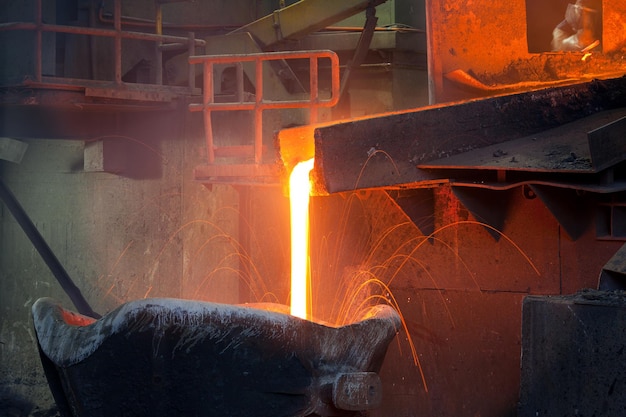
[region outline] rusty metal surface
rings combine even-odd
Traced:
[[[110,89],[117,88],[123,89],[122,75],[122,40],[140,40],[154,42],[158,47],[164,43],[187,46],[190,53],[197,47],[206,45],[205,40],[195,39],[193,32],[188,33],[189,37],[165,35],[157,31],[157,33],[151,33],[128,31],[122,30],[121,0],[114,0],[114,30],[91,27],[48,24],[43,21],[42,14],[42,0],[36,0],[34,6],[35,22],[9,22],[0,24],[0,32],[7,31],[33,31],[35,38],[35,48],[33,52],[34,72],[32,76],[37,84],[41,84],[41,88],[47,88],[48,83],[55,84],[55,82],[46,82],[43,72],[42,63],[43,36],[47,33],[59,33],[64,34],[87,35],[102,38],[113,38],[114,48],[114,59],[107,64],[112,65],[114,74],[113,81],[115,85],[109,86]],[[162,74],[158,68],[156,85],[163,85]],[[156,57],[158,62],[162,61],[162,50],[156,47]],[[188,95],[194,89],[193,78],[190,76]],[[82,80],[87,83],[92,80]]]
[[[125,100],[145,101],[164,102],[169,102],[178,97],[172,90],[164,89],[159,90],[141,87],[139,88],[127,88],[123,89],[112,86],[108,88],[86,87],[85,90],[85,96],[90,97],[98,97]]]
[[[463,1],[434,0],[426,2],[428,57],[431,103],[460,100],[480,96],[497,94],[512,90],[523,91],[534,87],[533,83],[557,82],[570,78],[583,78],[591,75],[626,70],[623,48],[626,37],[623,27],[623,20],[626,13],[626,3],[617,1],[604,1],[601,6],[601,45],[586,55],[583,51],[554,52],[550,45],[555,27],[563,20],[568,2],[547,2],[539,0],[514,0],[498,3],[468,3]],[[458,75],[471,75],[478,88],[468,92],[467,85],[458,84]]]
[[[624,122],[618,123],[610,133],[603,126],[624,118],[626,114],[626,108],[600,113],[533,135],[503,143],[489,146],[462,154],[419,164],[418,168],[435,169],[510,170],[540,172],[595,173],[618,163],[626,159],[624,135],[619,136],[619,129]]]
[[[600,170],[604,169],[624,160],[626,157],[626,116],[609,123],[594,130],[588,133],[588,138],[590,155],[595,169]]]
[[[186,103],[181,97],[189,97],[188,89],[184,87],[156,86],[125,84],[120,87],[111,82],[64,79],[53,77],[44,77],[43,82],[25,81],[23,86],[0,89],[0,114],[4,115],[27,108],[34,112],[38,108],[42,111],[46,109],[56,111],[69,111],[67,117],[75,112],[86,111],[97,111],[105,113],[109,113],[121,110],[134,113],[141,112],[156,112],[166,110],[173,110]],[[23,126],[27,131],[29,126]]]
[[[529,186],[534,194],[537,195],[562,227],[564,231],[571,240],[575,240],[579,239],[593,222],[594,212],[594,201],[588,196],[578,190],[562,188],[537,184],[534,184]]]
[[[596,177],[592,178],[599,181],[595,183],[584,181],[577,182],[575,181],[567,181],[560,176],[555,177],[545,174],[542,176],[532,176],[531,178],[520,181],[497,181],[495,178],[490,181],[480,181],[464,179],[452,179],[448,182],[456,187],[483,188],[493,190],[507,190],[524,186],[541,186],[554,187],[582,192],[586,192],[602,194],[607,194],[618,193],[626,190],[626,180],[622,179],[604,183],[601,178]]]
[[[448,175],[416,168],[430,161],[461,154],[491,145],[501,144],[548,130],[603,111],[626,107],[626,76],[546,89],[440,106],[434,106],[373,117],[313,127],[309,133],[304,129],[284,130],[279,133],[279,143],[291,135],[306,135],[306,140],[314,141],[316,163],[314,174],[317,185],[317,193],[330,193],[364,188],[385,187],[414,187],[448,180]]]
[[[481,188],[455,187],[451,187],[455,196],[474,217],[478,221],[485,225],[486,231],[497,241],[499,240],[508,214],[509,214],[512,197],[512,190],[498,190],[498,191]]]

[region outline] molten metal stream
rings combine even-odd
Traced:
[[[291,314],[306,320],[308,308],[308,273],[309,265],[308,261],[309,241],[309,199],[311,187],[309,174],[313,167],[314,159],[298,163],[290,175],[289,187],[291,228]]]

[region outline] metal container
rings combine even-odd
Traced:
[[[401,326],[399,316],[391,307],[382,305],[371,308],[358,322],[341,327],[333,327],[297,318],[284,313],[257,308],[174,299],[146,299],[128,302],[97,320],[66,310],[53,300],[44,297],[33,304],[32,313],[43,365],[55,400],[63,416],[151,416],[264,416],[349,415],[379,406],[381,399],[381,383],[377,374],[389,344]]]

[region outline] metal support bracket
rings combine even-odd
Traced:
[[[507,215],[510,203],[510,190],[498,191],[480,188],[460,187],[453,187],[452,190],[454,194],[476,219],[476,220],[485,224],[485,228],[493,237],[497,242],[501,235]]]
[[[373,372],[353,372],[339,375],[333,386],[333,402],[338,409],[345,410],[360,411],[373,409],[378,407],[382,400],[382,385],[379,375]]]
[[[605,265],[602,269],[599,277],[598,290],[626,290],[626,245],[625,243]]]

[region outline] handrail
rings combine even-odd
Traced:
[[[114,80],[118,86],[122,84],[122,72],[121,43],[122,39],[131,39],[152,41],[158,44],[157,52],[160,57],[162,52],[171,46],[167,44],[161,46],[161,42],[170,42],[182,46],[187,45],[190,55],[195,54],[195,47],[205,46],[205,41],[201,39],[196,39],[191,31],[187,37],[140,32],[124,31],[121,27],[121,0],[114,0],[114,29],[108,29],[80,26],[59,25],[43,23],[42,14],[42,0],[35,0],[35,22],[12,22],[0,23],[0,32],[4,31],[25,30],[36,32],[36,49],[34,78],[36,82],[42,82],[43,78],[42,71],[42,32],[49,32],[106,37],[111,37],[115,39]],[[157,71],[157,84],[162,85],[162,74]],[[194,79],[190,76],[189,83],[190,89],[194,89]]]
[[[337,54],[332,51],[316,50],[312,51],[297,51],[261,53],[193,56],[189,57],[190,65],[202,64],[204,85],[203,90],[203,102],[190,104],[188,109],[192,112],[203,112],[207,150],[207,157],[209,165],[215,163],[215,153],[216,149],[213,138],[211,115],[212,111],[238,111],[245,110],[254,111],[254,158],[255,164],[261,164],[263,159],[262,148],[262,114],[264,110],[308,108],[310,112],[310,123],[317,123],[318,107],[334,107],[339,99],[340,88],[339,61]],[[263,81],[263,63],[267,61],[280,60],[293,60],[296,59],[309,59],[310,90],[308,99],[279,100],[269,100],[264,98]],[[236,66],[237,82],[237,91],[235,101],[224,103],[215,103],[215,97],[213,75],[213,65],[232,64]],[[320,99],[319,92],[318,68],[320,59],[329,59],[331,64],[331,88],[330,99]],[[255,66],[255,93],[253,99],[247,99],[243,91],[243,66],[244,62],[253,62]],[[239,147],[220,147],[220,150],[226,150]]]

